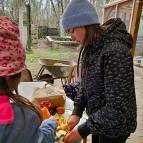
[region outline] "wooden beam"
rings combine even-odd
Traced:
[[[134,9],[135,5],[135,0],[132,2],[132,7],[130,20],[129,27],[128,31],[131,32],[131,26],[133,18]]]
[[[105,8],[103,8],[103,10],[102,14],[103,12],[102,17],[102,25],[104,23],[105,15]]]
[[[143,5],[143,1],[141,0],[135,0],[133,12],[133,16],[132,17],[130,30],[129,30],[133,38],[133,43],[131,51],[131,52],[134,57],[136,45],[137,35],[138,37],[138,32],[140,21],[142,10]]]
[[[105,5],[104,8],[106,8],[119,4],[129,1],[131,0],[117,0],[115,1],[114,1]]]
[[[118,14],[118,10],[119,4],[117,4],[115,10],[115,18],[117,18]]]

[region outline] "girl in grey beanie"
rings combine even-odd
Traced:
[[[81,48],[79,56],[78,65],[81,63],[81,79],[80,90],[78,95],[74,101],[74,109],[70,118],[68,122],[68,126],[70,130],[69,134],[65,138],[65,143],[70,143],[75,141],[80,140],[86,137],[90,134],[92,134],[92,143],[125,143],[130,134],[134,132],[136,128],[136,115],[137,117],[135,92],[134,81],[133,58],[130,52],[132,41],[131,35],[127,32],[126,27],[123,21],[119,18],[115,19],[111,19],[105,23],[101,26],[100,26],[97,14],[95,9],[93,5],[87,0],[72,0],[69,4],[65,11],[61,20],[62,25],[64,30],[70,34],[71,38],[81,44]],[[86,122],[80,125],[76,126],[79,122],[83,112],[85,109],[88,116],[88,118]]]

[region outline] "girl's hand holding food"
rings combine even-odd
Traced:
[[[80,119],[80,117],[76,115],[73,115],[69,118],[68,123],[68,128],[70,131],[79,123]]]
[[[65,137],[64,139],[64,143],[70,143],[82,140],[82,138],[79,133],[77,129],[78,128],[75,128],[69,132]]]

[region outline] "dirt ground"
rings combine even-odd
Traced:
[[[31,48],[34,54],[35,53],[40,53],[42,58],[42,54],[44,54],[47,52],[47,48],[51,48],[50,47],[47,42],[46,39],[40,39],[38,43],[39,44],[35,44],[31,46],[33,47]],[[26,64],[28,69],[31,71],[32,75],[32,76],[34,79],[40,69],[41,67],[41,66],[38,61],[39,60],[34,60],[34,62],[33,62],[26,60]],[[66,58],[63,58],[63,60],[68,61],[72,61],[77,62],[78,56],[76,55],[74,56],[70,56]],[[77,47],[72,48],[68,47],[69,51],[74,52],[72,51],[76,52],[75,51],[79,52],[79,48],[78,50]],[[67,51],[67,47],[64,48],[63,46],[62,49],[59,54],[63,52],[64,52],[65,48]],[[40,60],[40,57],[39,58]]]

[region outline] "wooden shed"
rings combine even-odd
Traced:
[[[102,23],[103,23],[109,19],[112,18],[116,18],[118,17],[122,19],[125,23],[129,32],[131,33],[133,37],[133,41],[132,54],[136,56],[141,55],[143,56],[143,11],[142,13],[143,5],[143,0],[115,0],[113,1],[112,1],[107,4],[105,4],[103,12]],[[139,30],[139,35],[138,33]]]
[[[114,1],[109,3],[104,6],[103,18],[102,21],[103,23],[109,19],[111,18],[115,18],[119,17],[125,22],[128,29],[129,29],[130,21],[132,13],[133,1],[129,0],[117,0],[119,1]]]

